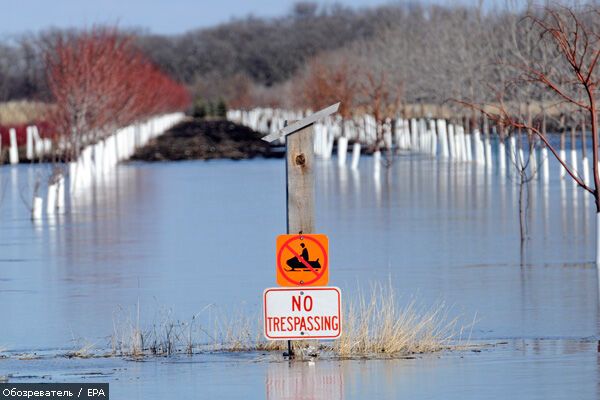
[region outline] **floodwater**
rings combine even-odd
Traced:
[[[508,399],[593,399],[598,397],[598,384],[600,365],[595,343],[548,340],[520,340],[477,353],[429,355],[413,359],[385,360],[318,360],[314,363],[303,361],[288,362],[254,353],[228,354],[205,354],[188,357],[153,358],[143,362],[126,361],[116,358],[51,362],[47,360],[4,360],[0,368],[20,370],[11,380],[15,382],[109,382],[111,399],[213,398],[218,399],[321,399],[326,400],[349,399]]]
[[[336,161],[319,161],[316,167],[316,229],[330,237],[330,284],[341,287],[345,299],[377,282],[391,282],[401,303],[415,302],[424,309],[445,302],[450,316],[469,328],[462,334],[474,342],[489,344],[481,352],[461,351],[418,357],[411,360],[282,362],[279,355],[254,353],[180,356],[135,362],[121,359],[70,360],[48,356],[38,360],[0,359],[0,375],[12,374],[11,381],[92,379],[110,382],[113,398],[217,397],[222,398],[482,398],[599,398],[600,357],[598,343],[600,327],[598,271],[594,265],[594,212],[592,199],[568,180],[558,180],[558,165],[551,161],[552,178],[548,186],[538,181],[530,182],[527,218],[528,239],[522,244],[519,233],[519,187],[509,175],[469,164],[449,163],[418,156],[402,156],[375,179],[372,157],[363,157],[358,171],[338,167]],[[0,345],[13,354],[21,352],[56,353],[83,341],[106,349],[118,313],[139,313],[142,324],[150,325],[166,313],[186,321],[212,303],[212,309],[259,311],[263,288],[275,285],[275,236],[285,232],[285,181],[283,160],[250,160],[119,165],[116,176],[100,186],[94,196],[77,199],[73,212],[32,224],[26,206],[36,175],[48,167],[0,167]]]

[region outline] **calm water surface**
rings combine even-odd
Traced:
[[[402,302],[415,301],[424,308],[443,302],[450,307],[449,314],[468,326],[475,320],[470,339],[502,344],[479,353],[454,354],[393,361],[318,361],[315,366],[264,361],[260,355],[218,355],[134,363],[121,360],[63,361],[59,362],[0,360],[0,373],[41,376],[55,372],[57,380],[70,368],[109,368],[117,390],[130,397],[149,398],[144,382],[157,389],[163,379],[173,379],[191,390],[226,395],[247,394],[249,398],[317,398],[288,394],[293,389],[280,383],[311,378],[315,370],[326,370],[316,376],[333,375],[322,388],[321,398],[391,398],[421,395],[425,398],[476,396],[489,392],[491,398],[596,398],[598,390],[599,293],[597,269],[592,265],[594,236],[592,199],[567,181],[551,180],[549,187],[535,181],[529,187],[528,239],[522,246],[519,238],[518,185],[507,176],[468,164],[451,164],[414,156],[400,157],[388,172],[384,167],[378,180],[374,177],[372,159],[363,157],[359,171],[338,168],[335,162],[320,161],[316,168],[317,230],[330,236],[330,283],[341,287],[347,298],[373,283],[390,281]],[[0,303],[3,317],[0,327],[0,346],[15,351],[53,351],[73,346],[73,339],[82,339],[106,347],[117,310],[133,310],[139,302],[142,322],[151,325],[166,309],[179,319],[189,319],[209,303],[224,310],[260,310],[262,289],[275,285],[275,236],[285,231],[285,178],[282,160],[257,160],[240,162],[224,161],[124,165],[89,198],[77,198],[73,212],[32,225],[26,207],[36,175],[48,167],[0,167]],[[231,377],[240,385],[218,389]],[[124,385],[129,379],[139,383]]]
[[[181,356],[151,358],[143,362],[128,361],[118,358],[80,360],[48,359],[26,361],[11,359],[0,361],[0,372],[13,371],[12,382],[109,382],[111,399],[213,398],[218,399],[319,399],[326,400],[349,399],[397,399],[401,398],[434,399],[594,399],[599,397],[598,381],[600,374],[600,363],[595,342],[577,342],[569,340],[537,340],[517,340],[485,349],[481,353],[459,352],[423,356],[415,359],[385,360],[347,360],[343,361],[319,360],[313,363],[304,361],[285,362],[278,356],[255,353],[221,354],[202,354],[191,357]]]

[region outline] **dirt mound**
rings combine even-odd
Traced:
[[[232,159],[237,160],[258,157],[282,157],[283,153],[272,148],[271,145],[261,140],[263,135],[247,127],[225,120],[207,120],[190,118],[178,124],[162,135],[150,141],[147,145],[140,149],[133,155],[132,160],[151,161],[168,161],[206,159]]]

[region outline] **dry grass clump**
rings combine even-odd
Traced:
[[[37,120],[43,119],[48,111],[49,105],[41,102],[25,101],[9,101],[11,102],[0,103],[0,125],[13,125],[31,123]]]
[[[448,320],[446,307],[440,305],[427,310],[419,310],[414,301],[405,306],[399,302],[390,283],[388,285],[376,284],[371,286],[370,294],[366,295],[359,289],[355,300],[345,300],[342,321],[342,335],[340,339],[328,342],[321,342],[314,340],[293,341],[294,352],[299,355],[316,356],[319,352],[336,357],[391,357],[434,352],[454,348],[456,320]],[[149,355],[167,356],[176,353],[191,353],[205,351],[224,351],[229,352],[252,351],[287,351],[287,340],[267,341],[263,335],[263,322],[259,310],[248,311],[242,308],[233,313],[218,309],[213,305],[206,306],[188,321],[181,321],[174,318],[171,310],[162,312],[157,322],[146,328],[140,328],[139,303],[134,317],[126,315],[122,309],[113,320],[113,333],[111,337],[112,355],[139,357]],[[86,355],[90,350],[84,349],[81,354]]]
[[[344,307],[343,328],[342,336],[329,347],[339,357],[404,355],[435,352],[450,348],[455,335],[456,319],[448,320],[447,309],[443,304],[424,311],[418,309],[414,300],[405,306],[400,305],[390,284],[386,286],[380,284],[372,285],[370,296],[365,296],[361,290],[357,299],[348,301]]]
[[[263,337],[262,326],[262,317],[256,311],[252,312],[240,309],[233,313],[222,310],[215,310],[213,305],[206,306],[188,321],[183,321],[175,319],[171,310],[165,310],[161,312],[157,322],[146,328],[140,327],[140,312],[138,303],[136,312],[132,313],[122,308],[118,309],[113,318],[113,332],[110,338],[111,356],[141,357],[153,355],[160,356],[167,356],[177,353],[191,354],[204,351],[236,352],[251,351],[287,351],[287,341],[268,341]],[[319,344],[315,341],[294,342],[294,350],[307,352],[309,348],[314,348]],[[87,357],[89,353],[84,349],[67,353],[71,357]]]
[[[69,358],[91,358],[95,356],[94,352],[94,343],[85,342],[84,343],[77,348],[77,349],[66,353],[65,356]]]
[[[162,310],[157,322],[146,328],[141,328],[140,321],[140,306],[138,301],[135,317],[128,315],[122,307],[116,312],[113,318],[113,333],[110,338],[112,354],[124,356],[139,357],[146,355],[162,355],[167,356],[177,352],[185,351],[191,354],[193,350],[195,336],[192,332],[198,315],[193,316],[189,322],[175,320],[170,309]]]
[[[303,340],[293,342],[293,349],[297,358],[313,358],[319,356],[347,358],[359,357],[364,358],[397,357],[462,348],[458,343],[462,330],[455,336],[456,319],[449,320],[446,307],[441,305],[425,310],[419,310],[414,301],[404,305],[398,300],[390,283],[386,285],[375,284],[370,287],[370,292],[366,296],[359,288],[357,296],[351,300],[347,294],[343,300],[342,333],[340,339],[333,341]],[[64,356],[82,358],[116,356],[134,357],[157,356],[169,356],[175,354],[193,354],[198,352],[287,351],[287,340],[269,341],[263,337],[263,322],[260,310],[239,308],[235,313],[217,309],[212,303],[203,308],[188,321],[175,320],[171,309],[159,311],[155,324],[142,328],[139,302],[134,310],[118,309],[113,317],[113,332],[110,336],[110,348],[109,353],[84,340],[73,338],[75,348]],[[19,359],[29,359],[38,355],[24,355]],[[0,358],[6,349],[0,347]]]
[[[144,335],[140,328],[140,306],[138,301],[137,305],[136,320],[125,314],[123,309],[119,308],[113,317],[113,333],[110,338],[111,340],[112,355],[140,356],[143,355],[144,343]]]
[[[237,313],[231,314],[228,318],[225,314],[215,320],[212,328],[213,332],[212,338],[212,346],[214,350],[233,351],[244,351],[255,350],[257,347],[256,343],[260,340],[259,334],[261,331],[261,322],[255,313],[250,314],[239,311]]]
[[[456,319],[448,319],[447,308],[442,304],[426,310],[419,310],[414,300],[404,306],[398,301],[391,283],[387,285],[379,284],[372,285],[368,297],[360,289],[355,300],[345,301],[342,322],[342,336],[331,343],[306,340],[292,342],[295,353],[313,353],[317,349],[338,357],[387,357],[436,352],[454,347]],[[287,351],[287,340],[267,341],[262,334],[262,318],[258,316],[248,317],[248,313],[233,316],[224,324],[220,334],[216,332],[215,337],[219,337],[218,349],[226,351],[243,351],[248,350],[271,351]]]

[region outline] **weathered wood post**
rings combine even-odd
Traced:
[[[334,113],[338,110],[340,103],[337,103],[299,121],[291,122],[286,121],[286,126],[279,132],[261,138],[269,143],[281,138],[285,138],[286,148],[286,194],[287,234],[313,233],[315,228],[314,205],[314,179],[313,175],[314,151],[314,144],[313,123]],[[288,340],[288,350],[286,355],[290,358],[294,356],[290,340]]]
[[[314,147],[314,138],[313,125],[311,124],[285,137],[286,145],[286,199],[287,233],[313,233],[314,229],[314,181],[313,177]],[[291,340],[287,340],[287,357],[294,357]],[[288,126],[288,121],[285,121],[285,126]]]
[[[286,171],[287,231],[288,234],[300,233],[314,233],[314,189],[313,166],[314,159],[313,148],[314,141],[313,128],[312,124],[299,129],[292,135],[286,136]]]

